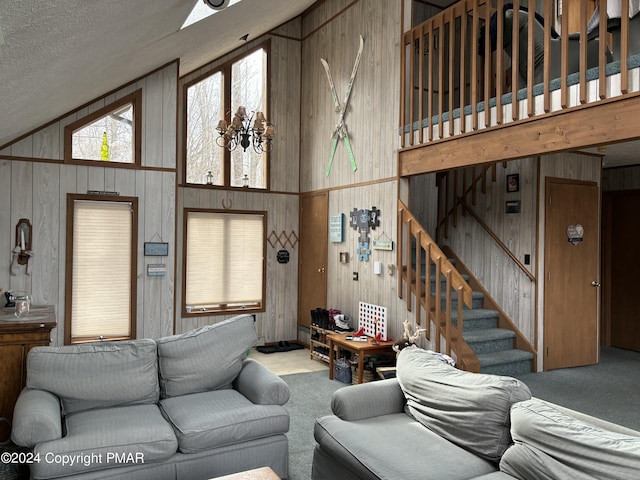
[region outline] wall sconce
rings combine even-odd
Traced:
[[[17,275],[18,269],[18,265],[27,265],[26,272],[30,276],[30,272],[29,259],[33,256],[32,247],[32,225],[28,219],[20,219],[16,226],[16,231],[15,246],[13,250],[14,255],[11,267],[11,275]]]

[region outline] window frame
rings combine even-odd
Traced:
[[[183,208],[183,231],[182,248],[183,254],[182,267],[182,298],[181,302],[182,318],[195,317],[225,315],[229,315],[247,313],[260,313],[266,311],[267,255],[267,237],[268,215],[268,211],[245,210],[215,209],[201,208]],[[201,213],[241,215],[263,216],[262,247],[262,299],[259,306],[251,307],[239,307],[235,306],[231,307],[221,306],[218,308],[213,308],[195,311],[195,310],[188,311],[186,302],[187,292],[187,260],[188,214],[192,212]]]
[[[223,94],[223,112],[228,123],[232,120],[227,118],[227,112],[231,110],[231,89],[232,85],[231,74],[233,64],[261,49],[265,51],[266,56],[265,89],[265,112],[267,119],[271,121],[271,62],[271,42],[268,40],[220,64],[208,71],[183,84],[182,95],[182,181],[180,186],[193,187],[199,187],[224,190],[248,190],[262,192],[270,192],[270,174],[271,152],[265,152],[265,188],[236,186],[231,186],[231,153],[227,148],[219,147],[223,149],[223,185],[211,185],[187,182],[187,149],[188,89],[192,86],[215,74],[220,72],[222,76]],[[252,106],[246,106],[248,110]]]
[[[66,230],[65,305],[64,334],[64,344],[69,345],[100,341],[124,340],[135,339],[137,334],[136,330],[137,320],[137,280],[138,260],[137,256],[138,246],[138,197],[107,195],[75,194],[68,193],[67,198],[66,215],[67,213]],[[131,254],[130,253],[131,270],[130,274],[131,290],[129,302],[130,322],[129,328],[130,336],[109,336],[72,338],[72,313],[73,291],[73,278],[74,216],[76,201],[127,203],[131,205],[132,215]]]
[[[119,99],[85,116],[84,116],[64,127],[64,164],[86,165],[123,168],[141,168],[142,122],[142,90],[139,89],[134,92]],[[132,104],[133,108],[133,163],[115,162],[89,159],[73,158],[72,136],[75,131],[90,124],[113,111],[118,109],[128,104]]]

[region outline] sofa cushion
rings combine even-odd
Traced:
[[[410,479],[431,478],[441,480],[456,480],[473,478],[480,475],[497,471],[496,465],[473,454],[444,439],[404,413],[396,413],[355,421],[345,421],[333,415],[317,418],[314,429],[314,436],[320,448],[327,456],[344,465],[359,478],[399,479]]]
[[[43,479],[67,476],[126,465],[134,465],[167,459],[175,454],[177,447],[177,441],[171,427],[163,417],[157,405],[135,405],[92,410],[72,414],[65,417],[66,434],[63,438],[38,444],[33,452],[42,459],[30,466],[34,478]]]
[[[102,408],[123,405],[156,403],[159,397],[156,342],[148,339],[130,341],[95,343],[57,347],[35,347],[28,353],[27,387],[51,392],[60,398],[64,415],[94,408]]]
[[[255,405],[238,392],[230,389],[220,389],[220,390],[167,398],[160,401],[160,406],[165,416],[173,425],[178,442],[178,449],[184,453],[194,453],[213,448],[234,444],[287,432],[289,428],[289,415],[284,407],[277,405]]]
[[[240,315],[215,324],[181,334],[157,339],[161,394],[163,398],[201,392],[229,386],[239,373],[246,351],[257,343],[258,339],[253,319],[251,315]]]
[[[513,405],[511,413],[512,434],[515,444],[506,451],[500,463],[500,470],[521,479],[534,480],[562,478],[569,478],[579,480],[594,479],[637,479],[640,471],[640,437],[623,434],[602,428],[574,418],[546,402],[535,399]]]
[[[444,363],[425,350],[417,348],[408,348],[401,351],[397,360],[397,378],[406,397],[408,411],[420,422],[439,435],[489,460],[498,461],[508,446],[512,443],[510,433],[510,408],[513,403],[529,399],[531,395],[528,387],[516,379],[508,377],[464,372]]]

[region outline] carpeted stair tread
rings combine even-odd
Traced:
[[[480,363],[481,367],[488,367],[498,365],[524,361],[529,361],[533,358],[533,354],[522,350],[514,349],[490,353],[478,354],[477,357]]]
[[[506,329],[498,328],[492,328],[490,329],[484,329],[472,330],[463,334],[464,340],[468,343],[487,342],[506,339],[511,339],[515,338],[515,332]]]

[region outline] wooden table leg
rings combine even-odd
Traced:
[[[328,334],[329,346],[329,379],[332,380],[334,379],[334,347],[333,342],[330,336]]]
[[[360,353],[359,351],[358,358],[358,384],[359,384],[363,383],[363,379],[364,361],[364,356],[361,351]]]

